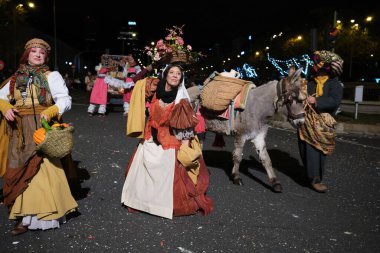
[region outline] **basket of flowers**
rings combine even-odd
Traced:
[[[191,59],[190,59],[188,54],[184,51],[183,51],[177,50],[179,51],[172,51],[170,59],[170,62],[182,62],[187,63],[191,62]]]
[[[47,156],[55,158],[62,158],[72,152],[73,146],[73,137],[74,127],[66,123],[55,123],[51,127],[45,119],[41,120],[42,127],[36,130],[33,135],[33,139],[36,144],[36,151],[41,152]]]
[[[197,52],[193,51],[191,45],[185,45],[183,37],[183,29],[184,25],[180,26],[173,26],[171,29],[165,29],[169,32],[165,39],[161,39],[157,41],[155,47],[145,46],[145,52],[151,57],[153,62],[159,62],[163,64],[166,64],[175,62],[179,62],[183,64],[191,64],[197,62],[200,58],[205,56],[201,52]]]

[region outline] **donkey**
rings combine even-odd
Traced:
[[[269,156],[266,147],[265,138],[267,134],[269,125],[267,120],[274,115],[277,111],[288,119],[292,126],[296,127],[304,122],[304,112],[303,101],[307,98],[306,87],[306,80],[300,77],[302,69],[294,70],[289,69],[289,76],[280,80],[270,81],[256,88],[250,90],[248,96],[245,110],[238,113],[235,119],[234,129],[230,129],[228,120],[222,120],[216,117],[210,118],[208,114],[204,115],[207,130],[220,134],[225,134],[229,132],[234,136],[233,164],[232,175],[232,180],[235,185],[243,185],[239,172],[239,168],[242,158],[242,153],[245,142],[249,140],[253,143],[259,156],[260,160],[266,171],[272,188],[276,192],[282,192],[282,186],[275,173]]]

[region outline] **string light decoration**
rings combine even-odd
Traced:
[[[309,71],[309,67],[313,67],[313,62],[307,54],[302,55],[301,57],[297,58],[294,57],[287,60],[280,60],[270,57],[269,53],[267,53],[267,58],[268,60],[276,69],[282,76],[286,76],[287,74],[287,70],[293,65],[297,67],[295,68],[301,68],[302,66],[302,72],[307,76]],[[284,70],[280,65],[284,66],[285,68]]]
[[[242,68],[242,73],[243,71],[248,78],[257,78],[258,76],[254,68],[248,64],[246,63],[245,63]]]
[[[240,76],[242,79],[247,78],[257,78],[258,76],[254,68],[248,64],[246,63],[241,67],[235,67],[234,70],[240,73]],[[228,72],[229,71],[225,69],[222,71],[224,71]]]

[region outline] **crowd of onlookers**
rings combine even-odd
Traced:
[[[94,84],[95,78],[96,80],[96,74],[91,73],[93,72],[88,71],[86,75],[82,78],[77,77],[75,78],[71,77],[68,73],[64,74],[63,78],[64,78],[66,84],[69,89],[83,89],[89,92],[90,91],[91,91]]]

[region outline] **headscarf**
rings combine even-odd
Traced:
[[[313,60],[314,64],[313,68],[314,68],[315,73],[321,72],[322,71],[331,76],[339,76],[342,74],[343,70],[343,62],[344,62],[340,56],[330,51],[324,50],[320,50],[322,51],[315,51],[312,56],[311,59]]]

